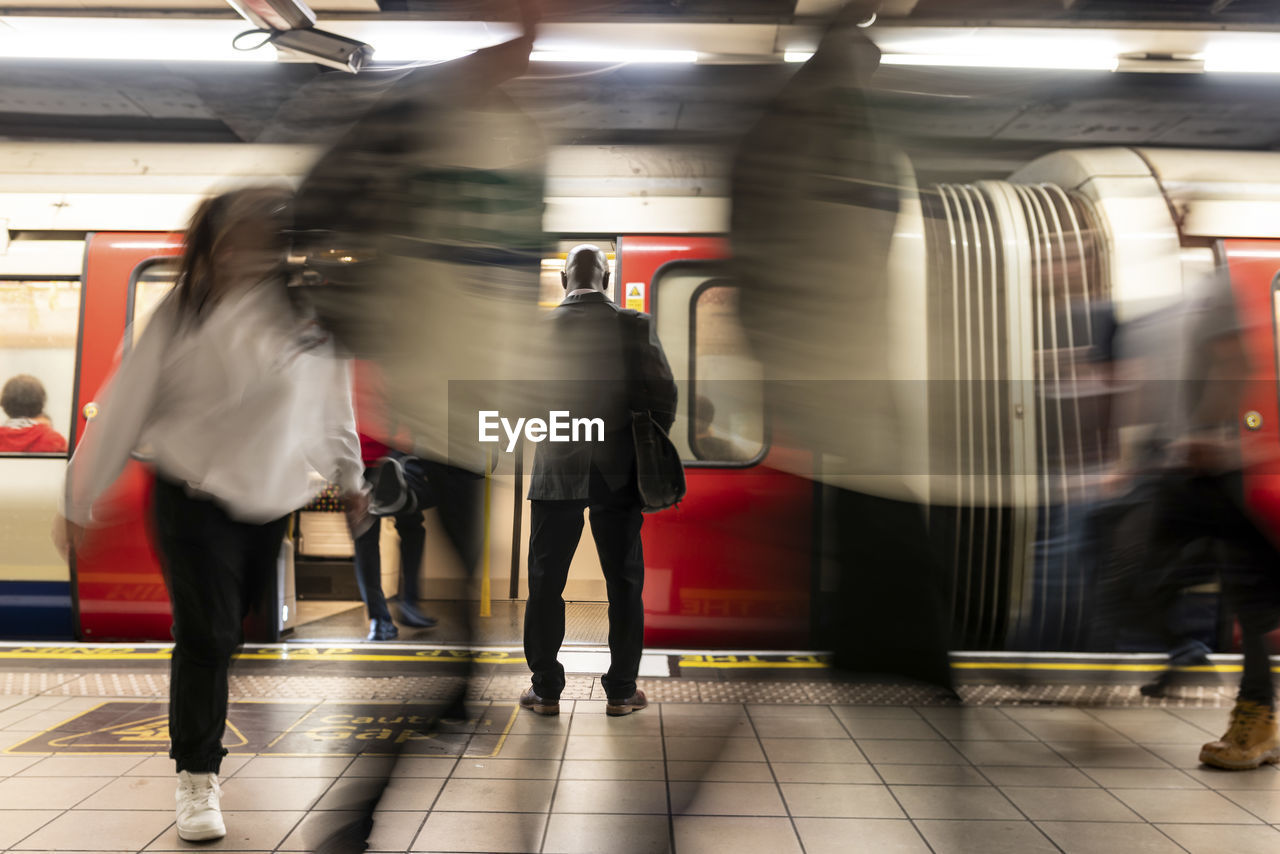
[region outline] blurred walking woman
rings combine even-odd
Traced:
[[[58,526],[75,544],[92,521],[94,505],[115,481],[135,449],[143,449],[156,473],[153,507],[155,537],[174,613],[169,716],[171,752],[178,770],[177,829],[182,840],[213,840],[225,835],[217,776],[225,751],[221,745],[228,700],[228,665],[241,636],[241,622],[267,581],[273,581],[288,515],[314,495],[316,473],[341,486],[352,506],[359,505],[362,467],[352,410],[348,364],[336,358],[328,338],[290,297],[284,266],[288,193],[272,189],[245,189],[205,201],[190,224],[178,279],[109,383],[94,420],[68,467],[66,526]]]

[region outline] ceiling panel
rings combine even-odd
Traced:
[[[226,11],[229,17],[235,14],[225,0],[21,0],[17,10],[79,10],[123,12],[134,11],[141,12],[198,10],[203,11]],[[377,0],[307,0],[309,7],[318,12],[354,12],[375,13],[379,11]],[[16,8],[10,7],[5,10],[7,14],[14,14]]]

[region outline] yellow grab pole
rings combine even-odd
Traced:
[[[479,617],[491,617],[490,558],[491,485],[491,465],[490,452],[486,451],[483,501],[482,548]]]

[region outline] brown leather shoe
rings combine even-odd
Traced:
[[[630,698],[616,700],[612,699],[607,700],[606,714],[610,716],[624,716],[647,707],[648,703],[647,698],[643,691],[637,690]]]
[[[539,715],[554,716],[559,714],[559,706],[558,701],[548,702],[536,694],[533,689],[529,688],[519,697],[519,703],[522,708],[528,709]]]

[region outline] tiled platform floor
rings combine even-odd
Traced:
[[[1280,772],[1274,766],[1244,773],[1217,772],[1197,766],[1198,746],[1220,734],[1225,708],[1120,708],[1044,705],[902,706],[805,703],[664,702],[628,718],[606,718],[600,700],[565,701],[559,719],[518,714],[496,752],[493,727],[511,721],[511,697],[504,702],[472,707],[480,732],[462,737],[458,757],[401,759],[375,828],[374,850],[400,852],[675,852],[679,854],[844,854],[848,852],[962,854],[1034,854],[1038,852],[1149,854],[1275,854],[1280,851]],[[187,845],[177,840],[172,815],[174,779],[165,755],[23,755],[3,752],[103,701],[99,697],[42,694],[0,696],[0,849],[12,851],[305,851],[343,818],[361,780],[385,772],[385,760],[367,757],[230,756],[224,766],[224,803],[230,835],[216,844]],[[316,700],[317,714],[339,702]]]

